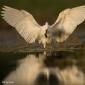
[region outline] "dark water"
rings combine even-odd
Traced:
[[[20,68],[17,66],[22,65],[23,66],[22,62],[21,64],[19,62],[20,60],[24,62],[25,63],[24,59],[29,60],[29,57],[32,56],[34,56],[36,58],[40,58],[44,65],[43,67],[47,68],[48,70],[49,68],[49,78],[45,77],[48,76],[43,74],[43,73],[38,74],[40,75],[36,77],[36,83],[37,81],[36,85],[62,85],[63,82],[63,85],[69,84],[67,83],[64,84],[64,80],[62,80],[62,77],[59,77],[61,73],[63,73],[61,74],[65,77],[68,74],[68,71],[70,75],[70,73],[75,74],[73,73],[75,70],[75,73],[77,69],[78,77],[80,78],[76,79],[75,83],[76,82],[79,81],[81,85],[82,84],[85,85],[85,84],[81,83],[82,82],[83,82],[84,73],[85,73],[85,65],[84,67],[85,61],[85,53],[84,53],[85,51],[83,50],[76,50],[74,51],[61,51],[45,52],[39,52],[23,53],[0,53],[0,82],[2,82],[2,80],[8,76],[11,72],[16,70],[16,68]],[[28,62],[26,66],[26,68],[30,68],[31,70],[31,67],[29,67],[29,61]],[[79,77],[80,74],[83,74],[83,76],[81,76]],[[34,63],[34,68],[36,68],[35,64]],[[56,68],[58,69],[60,70],[56,70]],[[73,74],[73,77],[75,80],[74,76]],[[24,68],[25,67],[21,68],[24,69]],[[81,81],[78,80],[80,80],[81,78]],[[67,74],[66,73],[67,70]],[[66,80],[65,82],[67,82]],[[0,85],[2,85],[1,83]],[[57,72],[58,71],[60,72]],[[70,81],[71,83],[71,80]]]

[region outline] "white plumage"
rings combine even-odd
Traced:
[[[63,29],[65,32],[65,33],[61,38],[57,37],[57,41],[60,42],[62,42],[68,38],[71,33],[75,30],[77,26],[85,20],[85,6],[78,6],[80,7],[76,7],[71,9],[67,9],[63,11],[60,13],[58,18],[55,24],[59,22],[60,21],[59,25],[59,29]]]
[[[62,42],[66,40],[69,36],[74,31],[78,25],[82,23],[85,19],[85,5],[83,6],[76,7],[74,8],[70,8],[65,10],[60,13],[55,23],[53,25],[49,26],[47,22],[44,26],[40,26],[36,21],[31,14],[24,10],[19,10],[6,6],[3,7],[2,15],[4,20],[9,24],[15,28],[19,33],[28,43],[32,43],[36,41],[37,40],[38,40],[40,44],[41,42],[45,48],[46,44],[46,43],[51,42],[53,40],[57,41],[58,42]]]

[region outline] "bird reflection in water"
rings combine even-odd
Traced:
[[[84,83],[85,77],[83,71],[80,70],[75,64],[69,65],[65,67],[62,68],[62,70],[59,66],[58,64],[57,66],[57,60],[56,63],[52,63],[54,62],[49,60],[51,59],[52,58],[54,60],[56,59],[54,57],[56,56],[51,55],[53,56],[47,56],[47,54],[45,53],[38,53],[36,54],[30,54],[25,57],[25,58],[18,61],[18,67],[13,71],[3,80],[5,83],[2,85],[10,85],[10,84],[11,83],[7,83],[5,82],[8,81],[6,82],[11,81],[15,82],[11,84],[12,85],[85,85],[85,81]],[[50,57],[51,57],[50,59],[47,58]],[[62,61],[61,64],[63,64]],[[47,63],[48,62],[50,63]],[[56,65],[53,65],[54,64]]]

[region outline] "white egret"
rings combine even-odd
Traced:
[[[46,43],[53,41],[51,40],[54,40],[58,42],[62,42],[66,40],[72,33],[77,27],[80,24],[85,20],[85,5],[81,6],[78,7],[65,9],[64,11],[60,12],[60,13],[57,19],[54,24],[50,26],[50,24],[49,26],[47,22],[45,25],[41,26],[37,23],[33,16],[28,12],[24,10],[19,10],[6,6],[5,6],[1,9],[3,9],[1,16],[2,15],[4,20],[10,25],[14,27],[19,33],[27,42],[28,43],[32,43],[36,41],[37,39],[38,41],[38,42],[43,44],[43,45],[45,49]]]

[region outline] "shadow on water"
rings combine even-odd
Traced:
[[[23,62],[24,63],[28,64],[26,65],[26,69],[25,67],[23,67],[21,68],[25,70],[25,69],[29,70],[27,68],[31,68],[30,69],[32,68],[30,67],[31,65],[29,67],[29,63],[30,61],[29,60],[31,55],[39,59],[40,61],[41,59],[40,63],[41,62],[44,64],[39,63],[42,67],[39,69],[37,67],[35,62],[34,67],[34,68],[39,70],[41,69],[42,71],[43,72],[39,71],[38,73],[40,74],[37,74],[37,70],[36,72],[35,70],[36,74],[37,75],[40,75],[36,77],[36,85],[53,85],[51,84],[56,85],[53,83],[57,83],[57,85],[62,85],[62,81],[63,83],[63,85],[65,84],[65,85],[69,84],[67,83],[70,82],[68,79],[68,82],[65,80],[62,80],[61,76],[60,76],[61,74],[63,78],[64,76],[65,78],[66,79],[68,78],[66,77],[65,76],[67,76],[68,73],[65,72],[69,72],[73,74],[74,74],[73,76],[73,78],[75,74],[77,71],[78,77],[79,75],[81,79],[82,78],[82,81],[80,82],[83,82],[83,75],[81,78],[81,76],[83,73],[84,71],[85,73],[84,63],[85,65],[84,61],[85,63],[84,59],[85,59],[84,51],[78,50],[76,51],[59,51],[47,52],[43,54],[43,52],[39,52],[23,53],[0,53],[0,82],[2,82],[2,81],[5,77],[9,75],[9,73],[15,70],[17,70],[15,69],[20,67],[18,66],[23,66]],[[47,72],[46,68],[47,69],[49,70]],[[49,78],[46,76],[49,75]],[[23,60],[27,60],[26,62]],[[79,84],[83,84],[83,85],[85,84],[81,83]],[[76,70],[81,69],[78,71]],[[18,61],[22,60],[21,61],[21,62]],[[45,69],[46,71],[44,72]],[[20,77],[22,77],[21,75]],[[72,85],[72,83],[70,84]],[[2,85],[1,83],[0,85]],[[26,77],[26,74],[25,75]]]

